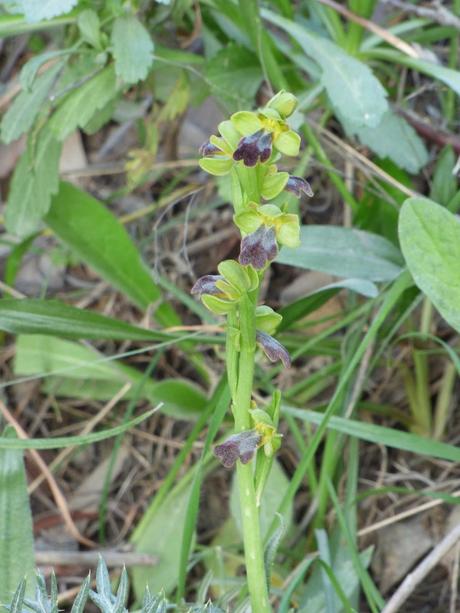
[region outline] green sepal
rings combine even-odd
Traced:
[[[215,284],[218,289],[224,294],[224,299],[228,299],[231,301],[239,301],[242,292],[240,291],[227,281],[225,280],[218,280]]]
[[[258,210],[261,216],[262,215],[265,217],[270,218],[270,222],[271,221],[282,215],[282,211],[281,210],[277,205],[271,204],[267,204],[260,206]]]
[[[251,208],[246,208],[246,209],[234,216],[234,222],[237,227],[243,232],[247,234],[254,232],[259,228],[262,223],[259,213],[255,210]]]
[[[204,305],[212,312],[216,314],[223,315],[233,311],[235,309],[237,302],[225,300],[212,295],[204,294],[201,298]]]
[[[300,225],[298,216],[294,214],[284,214],[282,222],[277,229],[277,239],[280,244],[292,248],[297,248],[300,244]]]
[[[260,506],[263,493],[272,465],[273,461],[273,456],[269,457],[265,454],[264,449],[259,449],[257,453],[256,460],[256,465],[254,478],[255,484],[256,503],[258,507]]]
[[[270,200],[274,198],[282,192],[286,185],[289,178],[289,173],[285,172],[277,172],[272,174],[267,172],[263,181],[261,192],[262,197],[266,200]]]
[[[254,272],[252,268],[248,266],[244,266],[240,264],[235,260],[225,260],[218,265],[218,271],[232,287],[236,289],[241,294],[257,289],[259,280],[258,275],[254,276]],[[220,288],[217,281],[216,285]]]
[[[256,328],[271,335],[275,332],[277,328],[280,324],[282,320],[282,316],[266,305],[261,305],[256,308]]]
[[[270,416],[272,420],[274,427],[277,428],[279,423],[280,414],[281,398],[281,393],[279,390],[275,390],[272,397],[271,402],[267,405],[266,410]]]
[[[295,110],[298,104],[297,98],[292,94],[283,90],[281,90],[274,96],[270,99],[266,106],[269,108],[275,109],[280,115],[282,118],[286,118],[290,116]]]
[[[231,149],[234,150],[237,148],[239,141],[241,137],[231,120],[226,120],[218,124],[218,130],[221,135]]]
[[[256,113],[252,112],[244,111],[240,111],[231,115],[231,122],[238,132],[244,136],[252,134],[256,132],[262,128],[262,124],[258,117]]]
[[[262,423],[270,427],[274,427],[273,421],[271,417],[267,411],[259,408],[251,409],[250,413],[255,425]]]
[[[278,135],[274,142],[276,149],[285,155],[294,157],[299,154],[301,140],[299,135],[292,130],[288,130]]]
[[[240,351],[240,344],[241,334],[239,329],[235,327],[231,326],[227,326],[227,333],[229,341],[231,342],[234,349],[238,352]]]
[[[232,156],[233,152],[226,141],[221,137],[219,137],[215,135],[211,135],[209,139],[210,143],[215,146],[228,156],[230,159]]]
[[[228,174],[232,168],[233,164],[233,160],[227,157],[221,156],[213,158],[209,157],[202,158],[199,160],[199,164],[202,169],[212,175],[217,176],[222,176]]]

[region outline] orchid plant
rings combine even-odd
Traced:
[[[255,112],[240,111],[218,125],[219,136],[214,135],[199,149],[202,156],[199,162],[202,169],[215,176],[231,175],[234,222],[242,234],[239,260],[225,260],[218,265],[218,274],[207,275],[197,280],[192,290],[212,313],[226,316],[226,367],[231,394],[235,433],[214,449],[214,453],[225,467],[231,468],[236,464],[241,510],[247,579],[253,613],[264,613],[271,611],[268,582],[264,565],[263,541],[260,528],[259,509],[261,498],[274,456],[281,443],[281,435],[277,432],[280,407],[280,394],[277,390],[266,407],[257,407],[252,398],[256,346],[260,346],[269,360],[282,362],[286,368],[290,366],[290,357],[286,350],[273,336],[283,317],[266,305],[258,305],[259,289],[264,275],[282,245],[293,248],[299,245],[300,224],[298,216],[287,211],[287,205],[281,206],[271,202],[286,190],[300,197],[303,193],[312,197],[312,189],[306,180],[279,170],[277,164],[283,155],[293,157],[299,155],[300,137],[289,125],[288,120],[296,108],[297,100],[291,93],[281,91]]]

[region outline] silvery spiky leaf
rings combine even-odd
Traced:
[[[97,592],[90,590],[89,597],[94,604],[104,613],[127,613],[125,606],[129,590],[127,573],[125,568],[123,569],[116,596],[112,592],[110,578],[106,563],[100,555],[96,575],[96,582]]]
[[[89,594],[90,578],[90,574],[88,574],[81,587],[76,597],[71,610],[71,613],[83,613]]]
[[[23,579],[19,585],[13,597],[11,604],[9,608],[9,613],[21,613],[23,608],[24,600],[26,585],[26,579]]]
[[[151,595],[148,587],[147,587],[144,595],[142,608],[140,613],[166,613],[167,609],[167,601],[165,597],[164,592],[154,596]]]
[[[45,579],[43,575],[40,571],[37,571],[36,576],[36,583],[35,598],[34,600],[24,599],[26,607],[37,613],[58,613],[57,592],[57,583],[54,571],[51,576],[51,593],[49,598],[48,596]]]

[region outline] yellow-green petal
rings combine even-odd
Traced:
[[[233,160],[227,157],[221,157],[212,158],[208,157],[199,159],[199,164],[201,168],[210,174],[216,176],[221,176],[225,175],[229,173],[233,165]]]
[[[267,104],[267,107],[275,109],[281,116],[283,118],[287,118],[293,113],[297,106],[298,102],[297,98],[292,94],[283,90],[282,90],[273,97],[270,100]]]
[[[300,228],[298,219],[296,215],[289,215],[289,217],[294,217],[297,219],[290,221],[286,221],[281,224],[277,232],[277,239],[280,244],[292,248],[297,248],[300,244]]]
[[[212,312],[216,314],[227,314],[232,311],[236,308],[236,302],[224,300],[211,295],[203,295],[202,300],[203,304]]]
[[[246,136],[252,134],[256,132],[262,128],[262,124],[255,112],[241,111],[236,113],[231,116],[231,121],[236,129],[241,135]]]
[[[276,197],[284,188],[289,178],[289,174],[286,172],[278,172],[274,174],[267,173],[263,181],[261,192],[262,197],[267,200],[270,200]]]
[[[285,155],[296,157],[299,153],[301,140],[299,135],[292,130],[290,130],[281,133],[275,138],[274,145],[279,152]]]
[[[218,130],[221,135],[228,144],[232,150],[236,149],[236,148],[241,137],[231,120],[226,120],[218,124]]]

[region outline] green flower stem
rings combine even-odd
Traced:
[[[244,465],[238,461],[237,466],[237,473],[243,533],[247,579],[253,613],[270,613],[272,609],[269,603],[267,581],[264,564],[263,545],[260,528],[259,513],[256,502],[256,498],[252,463]],[[235,430],[238,432],[251,429],[251,420],[250,413],[253,384],[255,351],[256,347],[255,310],[257,299],[257,291],[242,298],[240,305],[240,347],[238,381],[235,397],[233,399],[233,408],[235,420]]]

